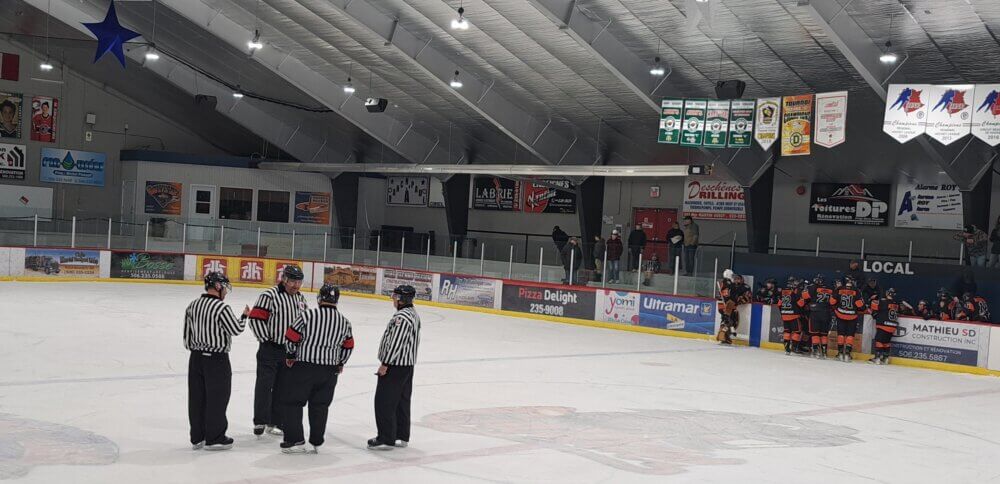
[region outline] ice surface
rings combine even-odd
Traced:
[[[326,443],[320,455],[280,455],[276,436],[257,440],[250,434],[255,342],[249,332],[235,339],[233,392],[228,414],[235,448],[227,452],[191,451],[187,442],[186,357],[181,338],[183,308],[200,292],[195,286],[98,283],[0,283],[0,451],[0,479],[39,483],[184,482],[216,483],[353,482],[720,482],[949,482],[1000,482],[1000,379],[898,367],[806,359],[763,350],[719,347],[711,343],[419,306],[424,324],[413,398],[414,429],[410,448],[383,452],[366,451],[363,442],[375,434],[372,407],[378,339],[392,310],[386,301],[344,297],[340,308],[353,321],[357,347],[336,391]],[[258,290],[237,288],[227,301],[239,309],[253,301]]]

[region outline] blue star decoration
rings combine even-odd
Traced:
[[[123,68],[126,66],[123,48],[123,44],[141,35],[136,32],[123,27],[119,22],[116,13],[114,1],[112,1],[105,18],[102,22],[96,23],[83,23],[83,25],[89,29],[98,40],[97,50],[95,54],[94,63],[101,59],[104,55],[110,52],[118,59]]]

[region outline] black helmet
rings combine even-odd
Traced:
[[[791,288],[792,288],[798,285],[799,281],[798,280],[795,276],[789,276],[786,281],[786,287]]]
[[[317,298],[317,303],[338,304],[340,293],[339,287],[331,284],[324,284],[320,289]]]
[[[410,285],[399,285],[393,290],[392,295],[397,296],[399,301],[404,304],[412,304],[414,297],[415,299],[416,292],[415,288]]]
[[[950,293],[949,292],[946,288],[942,287],[938,290],[936,295],[938,299],[945,299],[950,297]]]
[[[965,292],[962,297],[963,302],[970,302],[974,300],[974,295],[970,292]]]
[[[848,288],[854,288],[856,283],[853,277],[846,277],[844,281],[844,286]]]
[[[816,274],[813,279],[813,283],[817,285],[824,285],[825,283],[825,278],[823,274]]]
[[[776,286],[777,284],[776,279],[774,278],[769,278],[765,280],[765,285],[769,284],[772,285]]]
[[[834,280],[834,284],[835,288],[839,288],[844,286],[845,284],[843,279],[839,278],[838,278]]]
[[[205,274],[204,281],[204,286],[206,290],[213,289],[221,291],[222,289],[231,290],[231,284],[227,276],[220,272],[213,271]],[[216,285],[220,285],[222,287],[216,287]]]
[[[304,279],[304,274],[302,270],[299,266],[290,264],[286,265],[282,271],[282,277],[289,280],[293,280],[300,281]]]
[[[895,289],[890,287],[891,288],[886,289],[885,292],[885,297],[891,299],[893,299],[896,295],[896,291]]]

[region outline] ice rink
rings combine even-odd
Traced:
[[[182,314],[187,303],[201,292],[197,286],[100,283],[0,283],[0,368],[0,480],[47,483],[141,483],[430,482],[436,483],[503,482],[617,483],[628,482],[906,482],[1000,482],[1000,418],[1000,379],[899,367],[819,361],[748,348],[724,348],[708,342],[601,329],[417,305],[424,323],[413,398],[414,429],[410,448],[371,453],[363,443],[375,434],[372,407],[378,339],[392,310],[387,301],[344,296],[340,309],[353,322],[357,348],[337,387],[326,444],[318,455],[280,455],[277,436],[257,440],[250,433],[255,341],[248,331],[235,340],[232,361],[234,373],[229,433],[237,442],[233,451],[215,453],[189,450],[186,410],[187,353],[181,345]],[[259,290],[237,288],[227,301],[238,309],[252,303]]]

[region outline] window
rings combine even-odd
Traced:
[[[221,187],[220,192],[219,219],[244,220],[251,220],[252,212],[253,189],[231,188]]]
[[[195,213],[209,215],[211,214],[211,204],[212,192],[205,190],[196,190]]]
[[[257,220],[263,222],[276,222],[287,223],[289,220],[289,202],[290,196],[289,192],[262,190],[258,191],[257,214]]]

